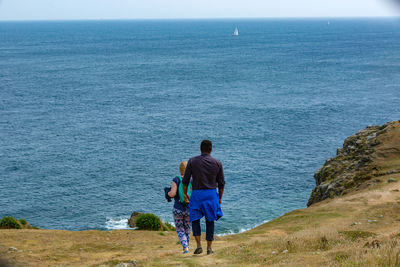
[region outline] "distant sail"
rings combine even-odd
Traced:
[[[234,31],[233,36],[238,36],[239,34],[238,28],[236,27]]]

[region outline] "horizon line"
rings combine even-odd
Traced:
[[[58,22],[89,21],[139,21],[162,20],[199,20],[271,20],[308,19],[312,20],[313,19],[317,20],[322,19],[393,19],[400,18],[400,15],[378,15],[376,16],[323,16],[319,17],[315,16],[302,16],[280,17],[218,17],[206,18],[202,17],[194,18],[90,18],[56,19],[1,19],[0,17],[0,22]]]

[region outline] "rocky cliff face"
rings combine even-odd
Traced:
[[[308,202],[308,206],[326,199],[343,195],[352,191],[368,187],[383,182],[388,175],[400,173],[400,121],[394,121],[381,126],[370,126],[345,140],[343,147],[338,149],[336,157],[329,159],[325,163],[314,175],[316,186],[313,191]]]

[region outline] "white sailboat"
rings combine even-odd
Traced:
[[[239,34],[238,28],[236,27],[234,31],[233,36],[238,36]]]

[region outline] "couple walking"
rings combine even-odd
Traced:
[[[183,253],[189,253],[190,229],[190,223],[191,223],[194,237],[196,241],[197,247],[193,254],[201,254],[203,251],[201,244],[201,234],[200,219],[205,216],[206,226],[207,254],[213,254],[212,243],[214,239],[214,222],[224,215],[223,214],[220,206],[224,189],[225,182],[223,168],[221,162],[211,156],[212,148],[212,142],[208,140],[203,140],[200,147],[201,151],[201,155],[192,158],[187,162],[182,162],[179,169],[182,177],[175,177],[172,182],[171,189],[168,193],[169,197],[174,198],[174,204],[173,213],[177,234],[183,248]],[[184,197],[183,202],[182,193]]]

